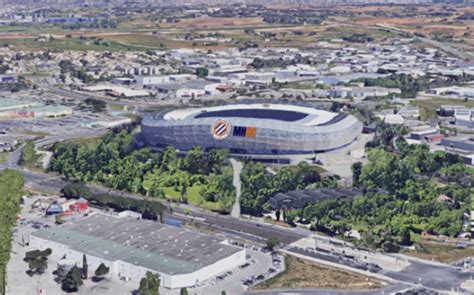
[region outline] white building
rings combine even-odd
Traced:
[[[455,123],[456,125],[465,127],[470,128],[474,128],[474,109],[456,109],[454,112]]]
[[[244,264],[246,260],[246,254],[244,249],[228,245],[227,241],[211,236],[179,227],[163,225],[157,222],[128,217],[121,218],[100,214],[95,214],[79,221],[36,232],[30,236],[30,246],[35,249],[42,249],[51,248],[53,257],[59,260],[65,257],[75,260],[78,266],[82,266],[83,255],[86,254],[89,269],[92,273],[102,263],[111,268],[108,276],[129,279],[138,282],[149,271],[159,274],[162,286],[173,289],[197,285],[220,274]]]

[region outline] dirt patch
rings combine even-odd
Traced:
[[[447,244],[435,242],[421,241],[417,244],[419,244],[420,248],[419,250],[406,253],[408,255],[427,260],[432,260],[444,263],[449,263],[457,261],[470,256],[474,256],[474,246],[470,246],[464,249],[458,249],[455,245],[451,244]]]
[[[256,290],[286,288],[294,288],[298,289],[306,288],[319,288],[342,289],[355,290],[374,289],[383,287],[383,282],[379,280],[356,273],[327,266],[286,254],[285,258],[286,270],[282,273],[272,278],[253,287]]]

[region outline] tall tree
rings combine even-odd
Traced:
[[[353,186],[358,188],[360,180],[360,176],[362,172],[362,164],[361,162],[357,162],[353,164],[352,167],[351,166],[353,177],[352,175],[353,181]]]
[[[63,280],[61,286],[62,290],[66,292],[76,292],[78,291],[80,286],[82,286],[83,282],[81,277],[81,273],[79,269],[77,267],[73,267],[68,273],[64,279]]]
[[[94,275],[95,275],[93,279],[96,281],[98,281],[102,280],[105,275],[109,272],[110,268],[108,267],[103,263],[101,263],[97,268],[94,273]]]
[[[82,277],[83,279],[87,279],[88,277],[88,267],[87,258],[85,254],[83,254],[82,272]]]

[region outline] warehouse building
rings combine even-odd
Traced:
[[[456,125],[468,128],[474,128],[474,109],[456,109],[454,114],[455,122]]]
[[[0,111],[9,111],[17,109],[24,108],[32,107],[38,105],[38,104],[33,102],[27,101],[23,101],[12,99],[0,99]]]
[[[12,119],[17,118],[54,118],[72,115],[73,111],[71,108],[63,106],[34,106],[36,107],[21,108],[5,111],[0,111],[0,118]]]
[[[96,214],[81,220],[33,233],[30,237],[30,246],[36,249],[52,248],[52,257],[59,259],[65,258],[74,259],[81,267],[83,254],[87,255],[89,270],[94,270],[102,263],[111,268],[108,275],[138,282],[149,271],[159,274],[162,286],[172,289],[197,285],[222,273],[246,263],[246,255],[245,250],[228,244],[226,240],[178,227],[165,225],[157,222],[129,217],[124,217]]]

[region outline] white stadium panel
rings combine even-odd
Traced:
[[[331,151],[346,146],[355,140],[362,130],[362,124],[354,116],[347,114],[342,114],[306,107],[276,104],[250,104],[248,105],[232,105],[206,108],[182,109],[145,117],[142,122],[140,139],[144,144],[154,148],[162,148],[168,145],[182,151],[188,150],[194,146],[199,145],[204,149],[219,148],[227,149],[234,154],[263,155],[310,154]]]

